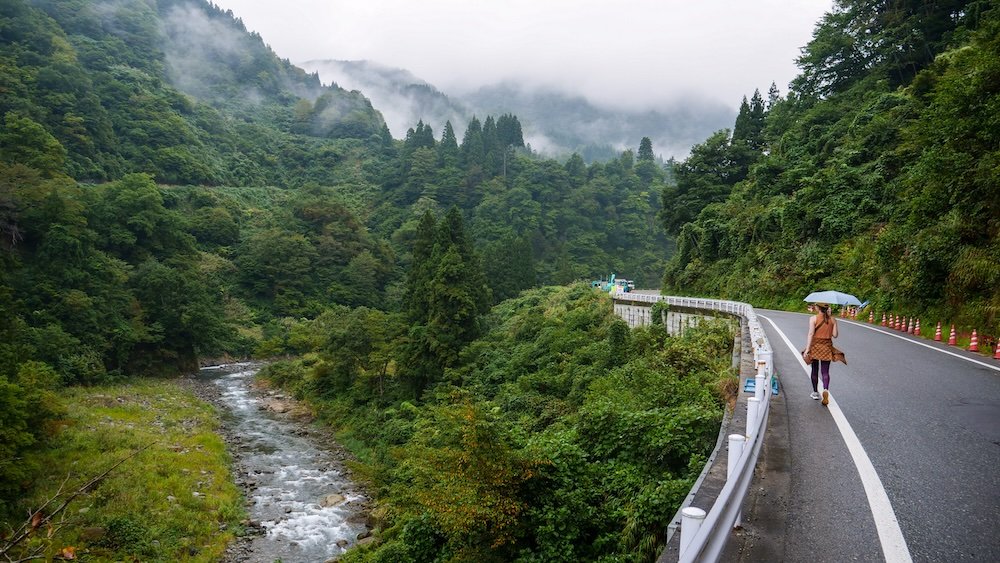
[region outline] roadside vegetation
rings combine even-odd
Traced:
[[[731,366],[733,324],[720,320],[669,338],[661,325],[631,330],[613,313],[609,296],[579,284],[533,290],[493,308],[483,319],[482,336],[466,345],[455,361],[428,380],[414,381],[414,370],[391,360],[412,343],[401,322],[374,312],[333,314],[295,327],[296,342],[315,342],[299,359],[270,364],[261,375],[308,401],[358,459],[354,474],[366,478],[378,501],[373,512],[378,543],[348,552],[344,561],[409,561],[454,560],[509,561],[652,560],[664,542],[666,525],[695,480],[717,438],[725,404],[736,391],[737,376]]]

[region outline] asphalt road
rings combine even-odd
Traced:
[[[807,320],[806,314],[757,310],[775,353],[775,364],[783,388],[787,428],[778,438],[786,441],[790,490],[781,504],[787,511],[783,528],[783,561],[868,561],[903,560],[882,549],[886,537],[875,523],[896,520],[910,558],[916,562],[1000,561],[1000,381],[1000,362],[888,329],[840,319],[840,335],[834,344],[847,354],[848,366],[836,362],[831,369],[831,391],[835,404],[858,439],[884,490],[891,509],[875,504],[874,513],[857,465],[834,417],[836,410],[809,398],[811,387],[808,374],[795,351],[805,347]],[[752,548],[740,559],[755,560]],[[779,332],[784,333],[794,349],[788,347]],[[755,482],[755,490],[767,486]],[[758,521],[749,513],[748,522]]]

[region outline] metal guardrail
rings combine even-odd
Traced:
[[[646,303],[665,302],[669,305],[724,313],[746,318],[756,369],[755,396],[747,401],[747,423],[745,435],[734,434],[729,436],[728,474],[726,482],[709,512],[693,507],[682,509],[682,517],[679,558],[681,563],[719,561],[733,529],[740,521],[741,507],[749,489],[767,426],[773,371],[773,352],[752,306],[741,302],[632,293],[617,293],[611,296],[614,300]]]

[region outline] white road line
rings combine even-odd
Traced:
[[[944,350],[934,346],[924,343],[890,332],[879,327],[869,325],[858,322],[848,321],[845,319],[837,319],[843,320],[852,325],[858,326],[890,336],[901,339],[912,344],[922,346],[941,353],[948,354],[963,360],[971,362],[1000,372],[1000,366],[994,365],[964,356],[948,350]]]
[[[883,554],[887,563],[911,563],[912,559],[895,514],[883,485],[872,463],[847,419],[831,393],[828,408],[851,454],[862,482],[881,543]],[[763,315],[757,315],[767,320],[777,332],[795,356],[801,358],[799,351],[794,347],[788,338],[777,326],[773,320]],[[800,360],[800,364],[808,376],[810,369]]]

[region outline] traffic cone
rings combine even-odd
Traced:
[[[910,318],[907,323],[904,327],[905,332],[908,334],[912,334],[914,331],[914,319]]]
[[[902,317],[897,327],[897,330],[901,331],[905,331],[906,329],[907,323],[907,319],[904,315],[904,317]]]
[[[978,340],[977,331],[974,329],[972,333],[970,344],[968,350],[972,352],[979,352]]]
[[[883,327],[887,327],[887,316],[885,312],[883,312],[881,323],[882,328]]]
[[[993,357],[993,359],[998,360],[1000,360],[1000,338],[998,338],[996,345],[995,353]]]
[[[948,345],[954,346],[957,345],[957,338],[956,334],[955,327],[953,324],[951,327],[950,337],[949,335]]]
[[[942,338],[941,329],[941,323],[940,320],[937,324],[936,330],[935,332],[934,341],[940,342]]]
[[[920,326],[920,322],[919,317],[916,321],[916,322],[913,334],[917,336],[920,336],[921,332]]]
[[[874,324],[874,311],[872,310],[869,315],[868,322],[870,324]]]

